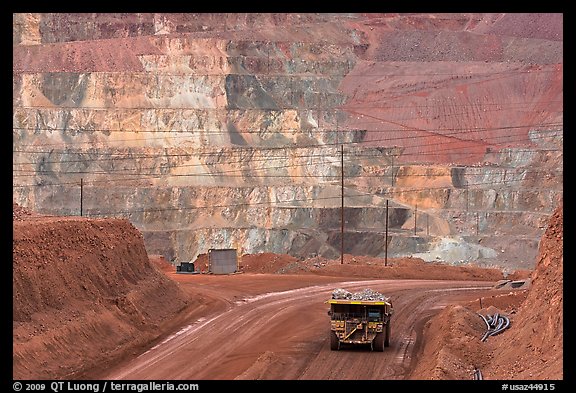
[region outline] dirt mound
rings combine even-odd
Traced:
[[[196,271],[204,272],[208,272],[209,268],[209,260],[207,252],[202,254],[199,254],[194,261],[194,266]]]
[[[161,255],[149,255],[149,260],[151,264],[155,266],[162,271],[166,273],[174,272],[176,270],[175,266],[165,259],[165,257]]]
[[[507,275],[506,278],[510,280],[522,280],[530,278],[533,272],[533,270],[520,269],[513,272]]]
[[[313,274],[327,276],[402,279],[410,278],[419,279],[464,280],[480,280],[497,281],[503,279],[503,273],[499,269],[485,268],[474,266],[452,266],[439,263],[427,262],[419,258],[389,258],[387,262],[382,258],[377,257],[344,255],[344,263],[339,259],[327,259],[318,257],[302,260],[284,254],[262,253],[261,254],[243,255],[240,269],[245,272],[254,273],[293,274]]]
[[[25,208],[14,202],[13,203],[13,221],[22,221],[27,219],[27,218],[39,216],[37,214]]]
[[[162,330],[162,324],[181,310],[188,302],[178,286],[149,262],[141,235],[135,227],[126,220],[120,219],[53,218],[42,217],[13,222],[13,379],[39,379],[82,378],[83,373],[101,368],[156,338]],[[15,216],[23,211],[15,208]]]
[[[490,361],[488,354],[479,338],[486,332],[486,324],[479,315],[460,305],[454,305],[448,307],[436,316],[428,321],[424,327],[425,347],[412,374],[409,379],[456,380],[472,379],[473,372],[476,367],[482,367]]]
[[[418,363],[410,379],[472,379],[474,368],[479,367],[484,379],[545,380],[563,378],[563,217],[561,202],[550,219],[548,227],[541,241],[537,266],[532,275],[529,289],[512,290],[503,286],[503,294],[480,299],[464,307],[452,306],[443,310],[428,322],[423,334],[423,345]],[[477,314],[492,314],[497,313],[508,315],[511,322],[510,328],[503,333],[489,338],[485,343],[480,341],[487,328]],[[518,276],[525,276],[527,272],[518,272]]]
[[[345,257],[344,264],[341,264],[339,260],[328,261],[322,268],[314,271],[315,274],[357,277],[367,277],[397,279],[404,279],[408,278],[419,279],[460,280],[479,280],[496,281],[502,278],[502,272],[498,269],[464,265],[465,266],[454,266],[433,262],[426,262],[419,258],[397,258],[389,259],[385,267],[384,258],[362,257],[354,257],[350,256],[349,262]]]
[[[251,254],[243,255],[241,259],[241,270],[253,273],[275,273],[280,272],[287,266],[297,264],[299,260],[292,256],[285,254],[263,253],[256,254]]]

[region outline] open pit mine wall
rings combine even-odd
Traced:
[[[389,256],[415,255],[456,264],[466,262],[515,268],[532,267],[546,222],[562,192],[562,30],[528,30],[511,15],[391,16],[374,18],[360,15],[212,14],[14,14],[13,132],[14,202],[46,214],[79,215],[82,180],[82,214],[95,217],[126,216],[143,234],[148,252],[179,261],[193,260],[210,248],[235,247],[243,253],[278,252],[303,257],[318,255],[335,258],[340,253],[341,149],[344,145],[345,253],[383,256],[385,247],[386,200],[389,204]]]

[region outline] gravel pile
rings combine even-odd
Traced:
[[[13,221],[22,221],[29,217],[33,215],[33,213],[27,209],[13,202]]]
[[[377,300],[382,301],[389,301],[389,298],[382,294],[376,291],[369,289],[365,289],[359,292],[350,292],[344,289],[335,289],[332,294],[332,299],[355,300],[362,300],[373,301]]]

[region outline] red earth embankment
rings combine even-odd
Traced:
[[[410,379],[472,379],[474,369],[479,368],[484,379],[499,380],[563,380],[563,210],[562,201],[552,216],[540,244],[537,266],[531,276],[532,284],[529,290],[518,292],[511,292],[498,297],[483,299],[483,308],[479,301],[463,306],[449,306],[427,322],[424,331],[425,338],[419,359],[424,360],[415,367]],[[508,329],[497,335],[491,336],[483,343],[480,339],[488,329],[478,314],[486,315],[503,314],[510,318],[511,323]]]
[[[325,276],[390,279],[404,279],[409,278],[418,279],[459,280],[496,281],[504,278],[502,271],[495,268],[484,268],[472,265],[451,266],[442,263],[426,262],[422,259],[409,257],[384,259],[379,257],[344,255],[344,260],[338,259],[329,259],[318,257],[302,260],[286,254],[261,253],[243,255],[240,266],[242,271],[248,273],[297,274],[313,274]]]
[[[516,329],[510,329],[509,334],[494,336],[492,342],[494,349],[493,360],[486,369],[485,374],[491,379],[563,379],[563,202],[561,202],[550,219],[548,226],[540,244],[536,268],[532,275],[532,285],[526,299],[519,309],[514,319]],[[501,367],[506,362],[510,367]]]
[[[168,278],[149,262],[141,235],[126,219],[53,218],[23,213],[21,208],[15,209],[13,227],[13,379],[28,379],[81,378],[85,373],[121,357],[156,338],[162,330],[163,323],[186,306],[188,301],[177,284]]]

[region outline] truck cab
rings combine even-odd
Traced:
[[[330,309],[328,313],[330,316],[330,346],[331,350],[339,350],[342,344],[369,344],[374,351],[382,351],[390,345],[390,339],[391,329],[390,320],[393,310],[391,302],[383,300],[361,300],[331,299],[326,303],[330,304]]]

